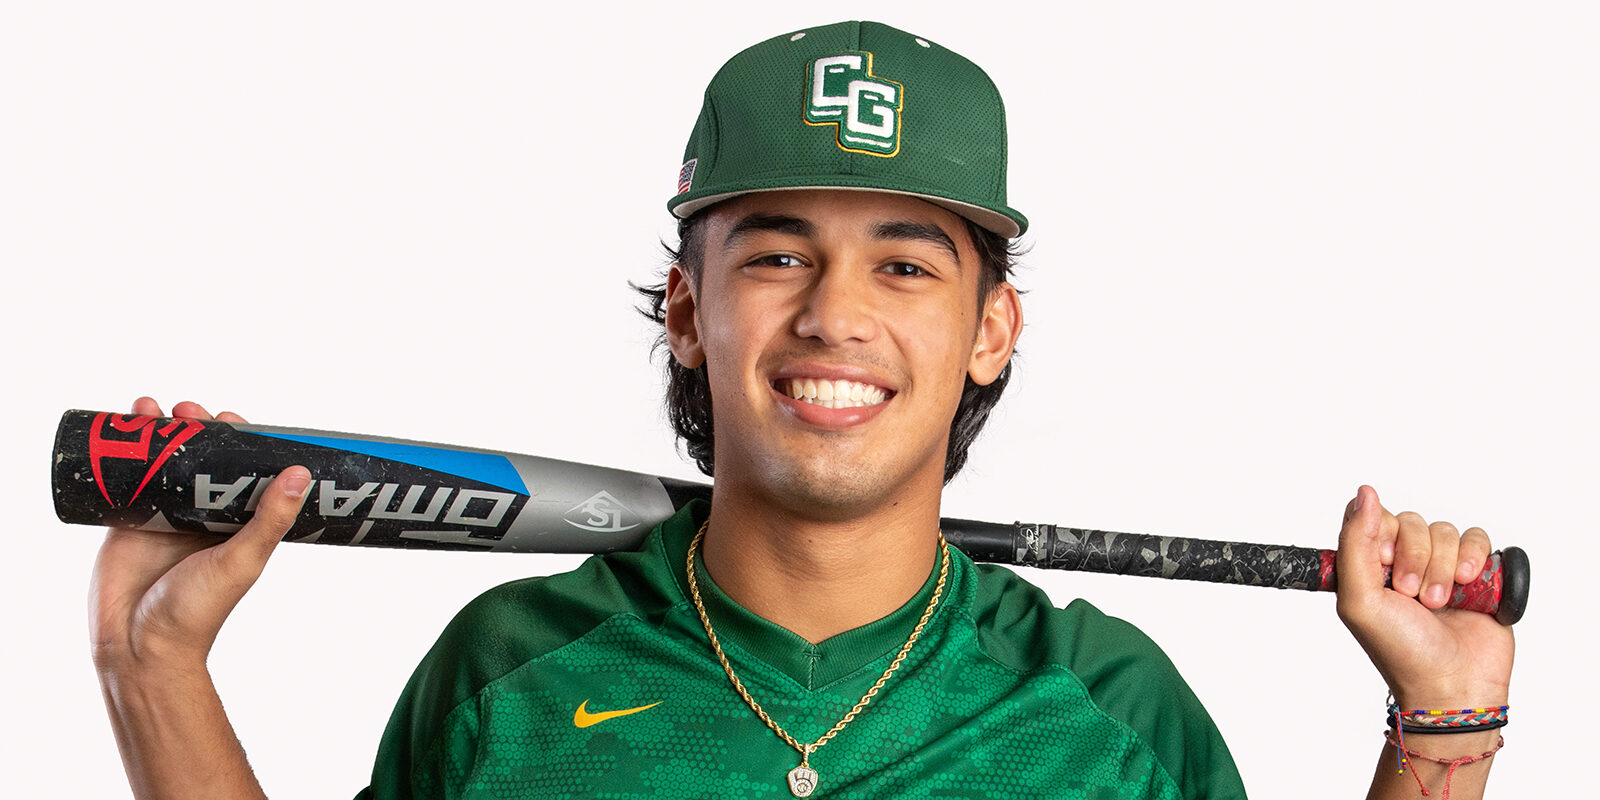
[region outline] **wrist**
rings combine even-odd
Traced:
[[[117,637],[91,637],[91,659],[97,672],[103,674],[165,673],[183,675],[205,672],[212,641],[188,641],[183,637],[161,636],[147,634]]]
[[[133,700],[138,698],[180,695],[190,692],[197,686],[211,686],[212,679],[203,659],[110,658],[102,659],[97,657],[95,663],[97,676],[108,697]]]
[[[231,725],[206,667],[187,660],[168,662],[145,659],[109,663],[98,670],[108,716],[135,797],[263,797]]]
[[[1403,736],[1406,746],[1431,756],[1452,757],[1489,750],[1495,746],[1505,733],[1504,727],[1480,731],[1442,732],[1426,732],[1406,731]]]
[[[1460,685],[1444,686],[1431,686],[1395,690],[1392,694],[1393,702],[1403,710],[1424,709],[1456,709],[1494,707],[1508,704],[1509,693],[1507,685],[1486,683],[1476,684],[1464,683]]]

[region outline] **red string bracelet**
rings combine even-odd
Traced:
[[[1451,783],[1454,773],[1459,766],[1485,760],[1491,757],[1504,746],[1504,737],[1500,737],[1495,747],[1477,756],[1466,756],[1455,759],[1438,758],[1417,753],[1406,748],[1403,742],[1403,734],[1392,729],[1384,731],[1386,740],[1397,748],[1398,772],[1404,773],[1409,765],[1409,758],[1416,758],[1449,766],[1448,770],[1442,800],[1449,800]],[[1424,797],[1431,796],[1431,792],[1426,787],[1415,769],[1410,769],[1411,773]]]

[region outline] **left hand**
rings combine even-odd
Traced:
[[[1464,708],[1506,704],[1514,650],[1512,629],[1484,613],[1446,608],[1454,582],[1468,582],[1480,573],[1492,548],[1487,533],[1475,527],[1461,533],[1447,521],[1428,523],[1414,511],[1393,515],[1380,504],[1375,489],[1363,485],[1347,508],[1339,540],[1337,560],[1339,616],[1369,656],[1403,708]],[[1393,567],[1392,589],[1383,586],[1382,567]]]

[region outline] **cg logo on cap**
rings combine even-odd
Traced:
[[[900,112],[903,107],[903,85],[872,75],[872,54],[868,52],[852,52],[815,59],[808,70],[804,120],[809,125],[838,125],[837,144],[844,150],[886,157],[896,155],[899,145]]]

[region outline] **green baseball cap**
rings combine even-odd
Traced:
[[[935,203],[995,233],[1014,238],[1027,228],[1027,218],[1006,204],[1007,142],[1003,102],[995,85],[979,66],[938,44],[878,22],[845,22],[776,36],[734,55],[712,79],[689,141],[669,210],[680,219],[725,199],[754,192],[816,188],[879,191],[910,195]]]

